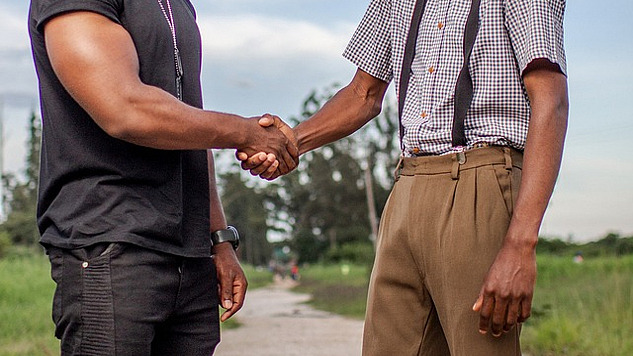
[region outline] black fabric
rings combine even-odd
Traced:
[[[138,52],[141,80],[146,84],[158,87],[176,95],[173,40],[169,27],[156,0],[32,0],[29,17],[29,27],[35,64],[39,79],[43,129],[38,218],[42,245],[63,248],[78,248],[101,242],[122,241],[177,255],[195,257],[208,256],[210,249],[207,157],[205,151],[172,151],[152,149],[131,144],[108,136],[71,97],[59,81],[52,68],[45,47],[43,30],[47,20],[70,11],[90,11],[103,15],[124,27],[130,34]],[[198,108],[202,107],[200,79],[201,57],[201,42],[192,4],[187,0],[171,0],[184,72],[183,84],[184,94],[183,101]]]
[[[415,55],[415,49],[419,32],[419,29],[427,0],[417,0],[415,5],[405,48],[402,71],[399,87],[399,128],[401,147],[404,151],[404,144],[403,140],[404,136],[404,127],[402,123],[402,117],[411,74],[411,68]]]
[[[101,244],[101,253],[95,256],[90,249],[69,250],[50,248],[51,273],[57,285],[54,300],[53,318],[56,328],[56,336],[60,339],[61,355],[104,356],[116,355],[121,356],[207,356],[212,354],[220,339],[217,284],[216,273],[212,258],[184,258],[125,244]]]
[[[469,66],[470,58],[479,27],[479,10],[480,0],[472,0],[471,8],[465,28],[464,37],[464,63],[457,80],[456,84],[454,106],[454,116],[452,132],[452,141],[453,147],[466,146],[467,142],[465,134],[465,122],[466,116],[472,102],[473,96],[473,84]]]
[[[472,0],[470,13],[466,25],[464,35],[464,63],[456,84],[455,95],[455,107],[452,132],[452,141],[453,147],[466,146],[467,144],[465,133],[465,118],[472,101],[473,95],[473,84],[469,69],[470,56],[476,39],[479,26],[479,14],[480,0]],[[403,63],[401,78],[399,85],[399,121],[401,146],[404,151],[404,127],[402,123],[402,119],[411,73],[411,68],[415,55],[415,49],[419,33],[419,29],[426,4],[426,0],[417,0],[415,6],[406,42]]]

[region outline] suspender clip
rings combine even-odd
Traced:
[[[457,162],[458,164],[462,165],[466,163],[465,147],[463,146],[456,146],[452,148],[452,151],[456,154]]]

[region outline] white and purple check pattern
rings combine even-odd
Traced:
[[[481,0],[479,30],[470,61],[470,69],[474,85],[473,101],[465,121],[466,135],[469,145],[479,142],[510,146],[523,150],[526,141],[530,112],[529,101],[520,75],[529,63],[538,58],[545,58],[559,65],[562,72],[566,74],[566,63],[563,40],[563,23],[565,0]],[[471,4],[471,0],[428,0],[420,29],[403,115],[405,155],[426,154],[444,154],[451,151],[451,132],[453,117],[455,83],[463,63],[463,33]],[[416,0],[372,0],[362,21],[343,55],[364,71],[377,78],[388,82],[392,79],[399,83],[406,40]]]

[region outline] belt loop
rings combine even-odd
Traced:
[[[503,149],[504,153],[505,165],[505,169],[511,171],[512,169],[513,163],[512,165],[511,149],[508,147],[504,147]]]
[[[458,154],[453,154],[452,157],[452,162],[453,160],[451,172],[451,177],[453,180],[457,180],[459,177],[460,163],[458,159]]]
[[[399,179],[401,172],[403,164],[404,159],[404,155],[401,155],[394,171],[394,182],[397,182]]]

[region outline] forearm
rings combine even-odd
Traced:
[[[202,110],[183,103],[168,93],[156,87],[139,84],[136,88],[129,90],[129,94],[122,94],[108,104],[114,107],[94,111],[93,116],[98,123],[104,123],[102,128],[112,136],[138,145],[160,149],[197,149],[220,148],[240,148],[248,141],[249,123],[242,117],[235,115]]]
[[[300,154],[307,152],[347,136],[353,133],[379,114],[381,110],[383,100],[388,84],[375,78],[359,70],[350,84],[341,90],[316,113],[312,117],[298,125],[295,130],[299,145]]]
[[[507,241],[533,247],[537,244],[538,234],[544,214],[552,194],[559,172],[567,126],[568,110],[566,79],[561,73],[550,72],[543,77],[549,85],[539,85],[533,82],[534,78],[526,78],[526,86],[530,95],[532,111],[524,155],[522,180],[507,237]]]

